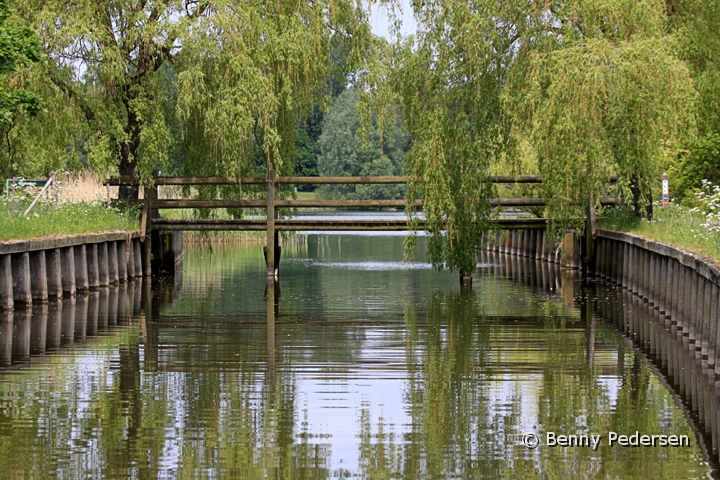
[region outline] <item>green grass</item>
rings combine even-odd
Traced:
[[[682,249],[699,255],[711,261],[716,265],[720,265],[720,226],[716,223],[709,223],[706,216],[699,212],[695,212],[678,205],[672,204],[666,207],[654,207],[654,221],[641,220],[637,218],[627,209],[616,209],[608,208],[603,211],[603,218],[597,222],[601,227],[640,235],[656,241],[673,245]]]
[[[28,198],[19,198],[13,213],[13,206],[11,201],[1,198],[0,203],[0,242],[53,236],[91,233],[115,231],[132,231],[140,228],[139,214],[137,209],[121,209],[113,207],[109,208],[102,202],[87,203],[83,202],[71,202],[61,201],[56,204],[48,199],[40,200],[26,218],[21,215],[31,202]]]
[[[298,201],[299,200],[313,200],[318,199],[317,192],[313,191],[314,192],[298,192],[296,193]]]

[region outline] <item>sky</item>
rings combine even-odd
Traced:
[[[389,26],[389,22],[387,12],[385,8],[380,6],[374,5],[371,10],[371,16],[370,21],[372,32],[377,35],[390,39]],[[416,23],[413,17],[412,12],[411,0],[400,0],[403,13],[401,17],[402,21],[401,31],[402,35],[408,35],[415,32],[416,28]]]

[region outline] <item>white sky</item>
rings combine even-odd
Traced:
[[[379,36],[383,36],[390,40],[389,23],[387,12],[385,8],[377,5],[374,5],[371,10],[370,24],[373,33]],[[401,21],[402,19],[401,34],[404,36],[414,33],[416,29],[416,23],[413,17],[411,2],[410,0],[399,0],[402,7],[402,12]]]

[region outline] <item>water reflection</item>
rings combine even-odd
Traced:
[[[128,313],[128,306],[134,303],[135,292],[141,289],[141,281],[133,284],[100,289],[83,296],[65,298],[60,302],[34,305],[30,308],[0,313],[0,367],[21,366],[28,366],[31,360],[35,363],[47,353],[57,354],[77,344],[81,344],[98,336],[114,330],[118,326],[128,325],[132,321]],[[143,309],[138,301],[134,309],[136,315]]]
[[[704,440],[700,445],[706,455],[716,463],[718,459],[718,441],[720,426],[718,413],[720,393],[720,383],[716,382],[713,369],[708,367],[707,360],[676,324],[652,305],[626,290],[600,283],[597,288],[599,297],[609,301],[596,303],[604,318],[608,319],[628,340],[629,348],[634,348],[645,353],[651,359],[651,367],[666,386],[675,396],[678,403],[683,405],[683,409],[697,435]]]
[[[569,477],[678,478],[706,476],[711,471],[702,455],[705,442],[715,459],[717,448],[717,393],[701,357],[688,356],[690,344],[632,297],[602,285],[584,290],[577,275],[538,261],[492,253],[481,258],[473,289],[459,290],[456,276],[423,268],[395,268],[393,263],[402,253],[402,238],[336,236],[283,246],[283,286],[265,282],[261,250],[256,246],[187,250],[184,277],[153,279],[153,285],[134,283],[34,311],[0,315],[0,362],[7,367],[0,375],[0,447],[15,454],[0,456],[0,477],[37,476],[93,477],[384,478]],[[524,432],[580,433],[634,432],[688,434],[693,439],[690,448],[617,448],[602,443],[599,448],[525,448],[520,441]],[[364,258],[384,268],[340,268],[335,265],[361,263]]]

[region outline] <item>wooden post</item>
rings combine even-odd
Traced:
[[[97,243],[98,259],[98,285],[101,287],[105,287],[109,285],[109,259],[108,242],[103,242],[98,244]]]
[[[274,203],[275,199],[275,170],[268,171],[267,190],[267,210],[266,214],[267,220],[267,243],[265,251],[267,270],[267,277],[277,278],[277,273],[275,263],[276,238],[275,225],[275,207]]]
[[[511,229],[512,230],[506,230],[507,236],[505,251],[507,255],[511,255],[516,254],[517,250],[516,235],[516,231]]]
[[[655,304],[661,314],[665,314],[667,310],[668,276],[667,277],[668,259],[665,255],[655,254],[659,256],[658,291],[658,298]]]
[[[98,254],[98,247],[97,243],[94,243],[86,245],[87,270],[88,287],[90,291],[94,291],[98,289],[100,284],[99,277]]]
[[[151,187],[146,187],[144,196],[143,223],[142,227],[143,231],[143,235],[141,239],[144,243],[143,271],[142,274],[147,277],[152,276],[152,242],[151,238],[152,222],[153,218],[157,216],[156,212],[153,208],[153,201],[157,201],[157,187],[154,183]]]
[[[117,247],[116,258],[118,274],[118,279],[119,283],[126,283],[129,275],[128,274],[127,246],[127,241],[123,240],[117,242],[116,247]]]
[[[30,252],[30,272],[31,294],[33,303],[48,303],[47,273],[45,251],[43,250],[39,250]]]
[[[143,236],[139,239],[135,239],[132,241],[133,247],[134,274],[135,277],[143,277],[142,264],[142,248],[141,243]]]
[[[720,290],[719,290],[717,285],[713,282],[710,286],[710,292],[709,290],[710,300],[709,324],[708,341],[708,365],[716,365],[716,351],[717,341],[716,343],[718,328],[718,298]]]
[[[31,282],[30,261],[30,256],[28,252],[21,252],[23,253],[14,254],[12,258],[12,276],[13,288],[14,306],[18,306],[22,305],[26,306],[32,304]]]
[[[77,293],[86,294],[89,290],[86,244],[82,244],[71,248],[74,248],[73,256],[75,277],[75,285]]]
[[[623,242],[623,265],[621,283],[622,287],[629,288],[629,280],[630,258],[630,246],[627,242]]]
[[[118,261],[118,257],[117,253],[118,249],[117,242],[113,241],[107,242],[108,254],[108,280],[111,285],[118,285],[119,281]]]
[[[7,254],[3,255],[0,255],[0,311],[7,310],[12,310],[14,307],[13,292],[12,265],[11,256]]]
[[[62,282],[61,254],[59,249],[46,250],[47,287],[48,291],[48,297],[53,299],[62,298],[63,295]]]

